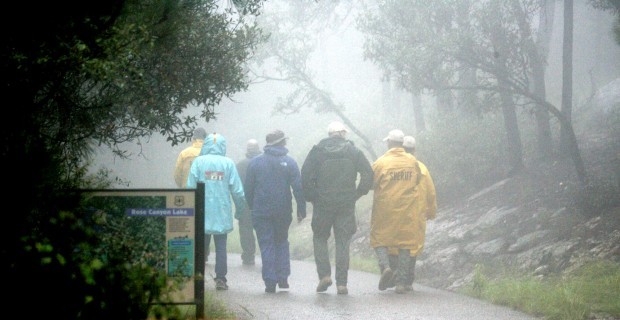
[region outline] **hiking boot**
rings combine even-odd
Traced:
[[[392,272],[391,268],[387,267],[383,271],[381,275],[380,281],[378,286],[379,290],[383,291],[387,289],[388,287],[388,283],[393,280],[392,279],[393,275],[393,270]]]
[[[282,280],[277,283],[279,284],[277,284],[280,289],[287,289],[289,288],[289,284],[288,284],[287,280]]]
[[[337,286],[337,294],[343,295],[347,295],[348,294],[348,290],[346,286]]]
[[[215,286],[216,290],[228,290],[228,287],[225,281],[221,279],[215,279]]]
[[[406,291],[405,286],[404,286],[400,284],[397,284],[395,288],[395,292],[398,294],[404,294]]]
[[[330,277],[323,277],[320,281],[316,289],[317,292],[324,292],[326,291],[328,287],[332,285],[332,281]]]

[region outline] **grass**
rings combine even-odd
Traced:
[[[575,271],[562,276],[541,279],[533,276],[505,275],[500,279],[491,279],[486,276],[483,267],[479,266],[470,285],[461,292],[500,305],[508,306],[527,313],[543,317],[550,320],[579,320],[588,319],[594,314],[600,314],[620,318],[620,263],[608,261],[596,261],[587,264]]]
[[[156,305],[151,309],[150,314],[147,320],[156,320],[179,319],[192,320],[196,319],[196,307],[187,305]],[[231,319],[237,319],[237,316],[231,311],[228,308],[224,303],[215,297],[213,292],[207,290],[205,293],[205,300],[204,311],[205,319],[218,319],[222,320]]]

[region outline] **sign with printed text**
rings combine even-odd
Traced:
[[[100,225],[101,229],[105,232],[107,226],[116,225],[125,227],[127,236],[132,238],[126,242],[135,244],[136,248],[134,255],[141,257],[141,262],[145,262],[157,269],[161,268],[169,278],[170,287],[173,291],[169,298],[163,303],[194,303],[196,296],[195,280],[196,260],[196,230],[203,230],[196,227],[196,190],[192,189],[182,190],[132,190],[100,190],[86,191],[86,205],[99,217],[104,217],[104,224]],[[199,207],[200,212],[204,217],[204,209]]]

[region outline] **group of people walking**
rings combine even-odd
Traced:
[[[371,165],[362,151],[347,138],[348,130],[341,122],[331,122],[327,129],[327,136],[311,149],[301,167],[288,154],[287,143],[288,137],[279,129],[266,135],[263,153],[256,139],[248,140],[246,157],[235,164],[226,154],[226,139],[218,133],[208,134],[201,127],[195,130],[192,145],[179,154],[174,178],[180,188],[184,179],[186,188],[195,188],[199,182],[205,183],[205,239],[214,238],[216,255],[214,278],[217,290],[227,290],[227,265],[226,244],[227,234],[233,230],[233,217],[238,220],[243,264],[253,265],[257,238],[262,262],[262,276],[267,294],[289,287],[288,277],[291,273],[288,231],[293,219],[293,196],[296,204],[296,216],[298,223],[306,218],[306,201],[312,204],[312,216],[313,246],[318,278],[317,292],[325,292],[333,284],[328,245],[329,238],[333,233],[335,249],[335,280],[337,294],[349,294],[347,288],[351,239],[357,230],[355,211],[356,201],[373,189],[373,202],[370,233],[370,243],[376,253],[381,273],[378,290],[395,287],[395,292],[402,293],[413,290],[415,262],[424,245],[426,219],[435,219],[436,211],[435,189],[429,171],[414,155],[415,139],[399,130],[392,130],[384,140],[389,150]]]

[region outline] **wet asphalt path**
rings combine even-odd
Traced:
[[[243,266],[239,254],[228,254],[228,278],[229,291],[215,291],[212,279],[215,256],[212,254],[205,270],[207,278],[205,282],[206,290],[214,293],[215,297],[227,304],[236,314],[239,319],[369,319],[411,319],[420,320],[443,319],[482,319],[497,320],[520,319],[538,319],[523,313],[451,292],[439,290],[414,284],[414,293],[396,294],[392,288],[382,292],[377,289],[379,274],[350,270],[349,274],[348,295],[337,295],[335,283],[324,293],[316,293],[317,277],[314,262],[291,261],[292,274],[289,278],[290,289],[277,291],[269,294],[264,292],[264,284],[261,277],[261,262],[258,256],[255,266]]]

